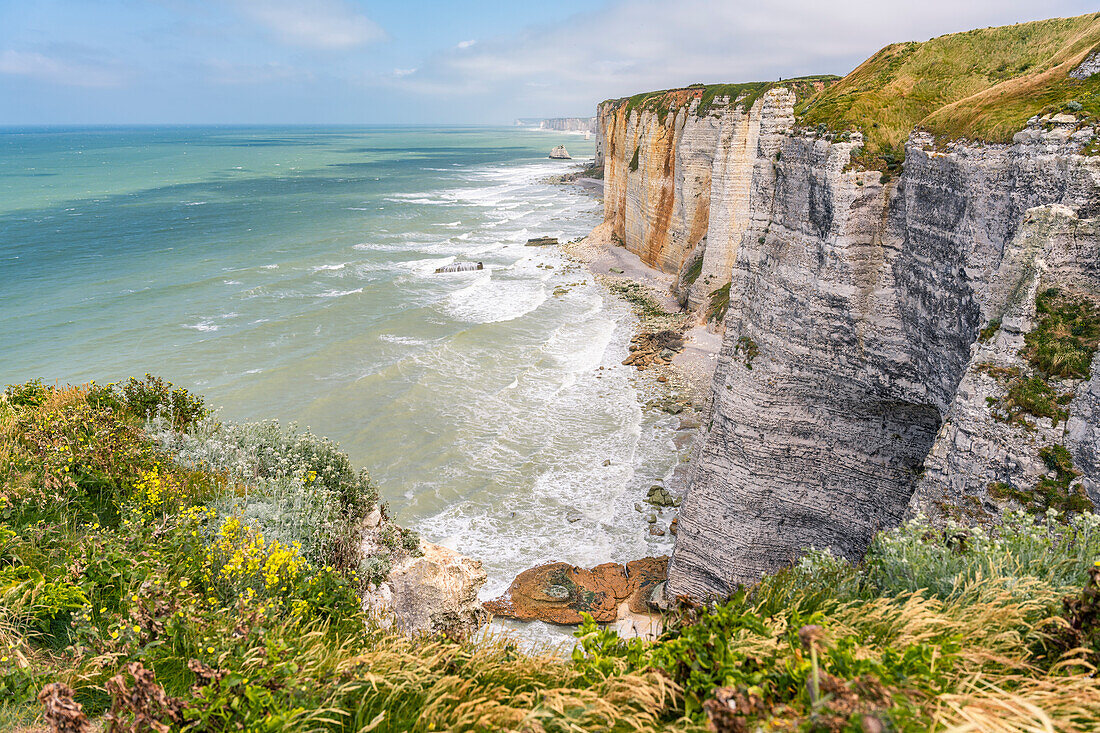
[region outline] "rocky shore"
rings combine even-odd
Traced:
[[[684,309],[673,294],[674,278],[647,265],[612,239],[608,225],[602,224],[586,237],[558,245],[567,258],[588,270],[596,281],[629,304],[635,316],[634,335],[621,363],[637,371],[634,380],[644,401],[644,408],[679,416],[672,439],[684,458],[668,481],[640,489],[635,505],[640,531],[653,538],[677,534],[678,512],[688,480],[688,459],[694,453],[707,402],[721,338],[698,323],[698,316]],[[597,622],[611,625],[624,637],[654,638],[660,632],[659,592],[667,575],[667,557],[633,559],[625,564],[606,563],[587,569],[556,561],[530,569],[517,576],[503,596],[482,605],[495,617],[569,625],[580,623],[582,613],[590,613]],[[587,179],[568,173],[553,182],[584,185]]]

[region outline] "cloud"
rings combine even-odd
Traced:
[[[262,84],[276,82],[308,82],[314,79],[314,73],[280,63],[274,62],[262,64],[245,64],[233,63],[221,60],[213,60],[205,63],[207,78],[211,83],[226,85],[241,85]]]
[[[236,0],[236,6],[245,17],[255,22],[273,34],[278,40],[289,45],[326,50],[343,50],[382,40],[387,37],[385,31],[373,21],[357,11],[344,0],[312,0],[306,3],[295,0]]]
[[[773,79],[815,73],[846,73],[887,43],[925,39],[945,33],[1059,15],[1072,15],[1093,11],[1083,0],[1050,0],[1040,8],[1031,0],[926,0],[919,4],[884,3],[879,0],[848,0],[842,3],[823,3],[818,0],[682,0],[673,7],[664,0],[620,0],[600,9],[578,14],[550,25],[529,27],[511,36],[483,39],[476,44],[464,42],[421,63],[416,76],[379,81],[404,89],[408,94],[469,100],[469,106],[496,115],[497,119],[524,114],[591,114],[598,100],[649,90],[690,84]]]
[[[418,68],[410,68],[404,69],[398,68],[394,68],[392,72],[393,76],[399,78],[408,76],[417,72]]]
[[[457,49],[466,49],[473,46],[478,42],[475,40],[466,40],[459,42],[456,46]]]
[[[59,85],[95,88],[115,87],[123,83],[125,74],[121,70],[101,64],[73,61],[36,52],[25,52],[8,49],[0,53],[0,74],[21,76]]]

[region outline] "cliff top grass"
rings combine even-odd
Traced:
[[[1080,81],[1069,74],[1100,46],[1100,12],[1070,18],[1059,18],[945,35],[923,42],[898,43],[885,47],[837,83],[804,100],[795,110],[800,123],[809,126],[822,124],[834,131],[858,130],[864,134],[865,147],[859,161],[871,168],[886,152],[901,160],[905,141],[914,127],[932,132],[940,142],[963,139],[990,142],[1007,142],[1036,114],[1068,112],[1080,118],[1100,119],[1100,74]]]
[[[792,78],[779,81],[763,81],[728,84],[692,84],[687,87],[640,93],[626,98],[605,100],[600,106],[613,105],[616,109],[624,108],[627,115],[636,110],[652,111],[657,115],[662,125],[669,111],[689,106],[696,98],[700,101],[694,113],[701,118],[713,110],[720,108],[738,108],[747,111],[764,93],[773,88],[788,88],[793,90],[800,99],[811,96],[841,78],[834,75],[817,75]]]

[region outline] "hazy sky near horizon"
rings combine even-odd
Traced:
[[[579,1],[345,0],[0,0],[0,125],[174,123],[510,123],[515,117],[588,116],[600,99],[699,82],[749,81],[818,73],[844,74],[885,44],[981,27],[1096,11],[1096,6],[1082,0],[926,0],[917,3],[888,0],[664,0]]]

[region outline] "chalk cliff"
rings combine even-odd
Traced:
[[[857,107],[862,87],[846,79],[823,93],[824,80],[736,87],[725,100],[700,87],[601,103],[598,116],[606,183],[605,216],[620,244],[677,278],[682,302],[699,307],[713,290],[729,282],[729,305],[705,438],[694,462],[669,571],[668,595],[719,596],[791,561],[811,546],[856,559],[876,532],[914,513],[991,523],[1008,508],[1082,508],[1100,499],[1100,358],[1074,370],[1043,354],[1042,338],[1075,340],[1078,355],[1093,356],[1100,298],[1100,255],[1095,218],[1100,212],[1100,157],[1094,156],[1095,118],[1077,102],[1048,114],[1040,101],[1006,134],[1002,118],[982,117],[986,142],[951,141],[933,123],[958,126],[961,101],[946,96],[914,119],[931,119],[895,143],[881,131],[814,122],[814,116]],[[1067,45],[1039,72],[1072,79],[1100,38],[1097,15],[1052,26]],[[874,56],[894,77],[923,52],[918,43]],[[982,113],[999,78],[990,71],[968,89]],[[1097,81],[1090,76],[1057,92],[1072,95]]]

